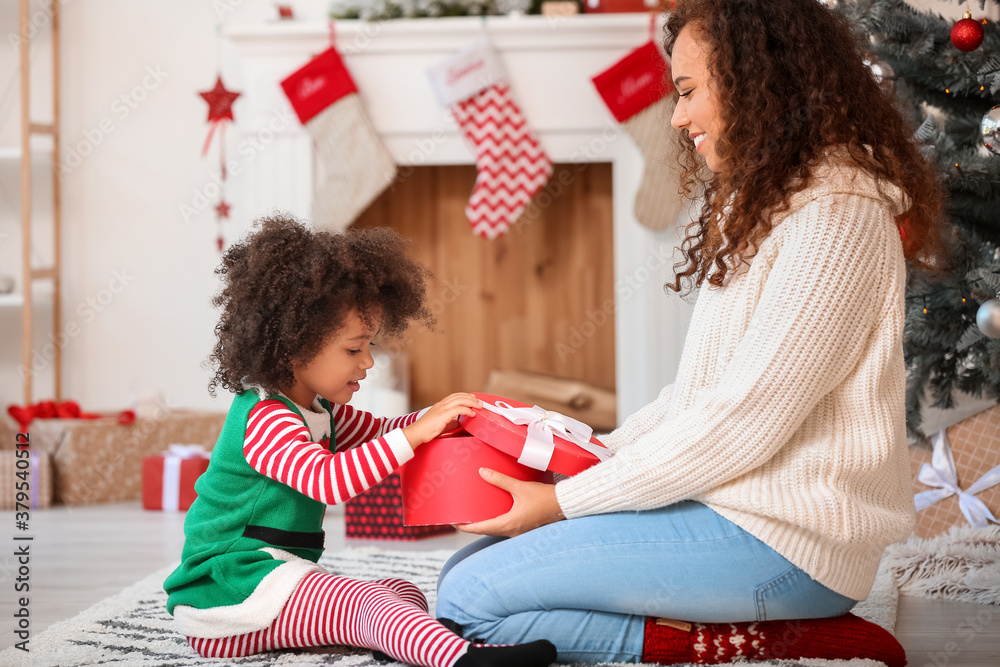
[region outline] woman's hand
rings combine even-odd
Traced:
[[[485,535],[513,537],[542,526],[561,520],[565,518],[557,499],[554,485],[542,483],[522,481],[486,468],[480,468],[480,474],[487,482],[510,493],[514,499],[513,507],[505,514],[490,520],[469,524],[453,526],[464,532]]]
[[[461,415],[475,416],[475,409],[483,406],[480,400],[468,393],[456,393],[446,397],[434,405],[416,421],[401,430],[413,449],[437,437],[443,432],[458,427],[457,417]]]

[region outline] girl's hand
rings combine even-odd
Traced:
[[[545,525],[565,519],[557,499],[554,485],[542,483],[522,481],[482,467],[479,472],[487,482],[510,493],[515,498],[511,510],[497,518],[475,523],[453,526],[460,531],[484,535],[513,537]]]
[[[482,406],[481,401],[468,393],[456,393],[446,397],[434,405],[416,421],[401,430],[413,449],[435,438],[445,431],[458,427],[457,417],[461,415],[475,416],[475,409]]]

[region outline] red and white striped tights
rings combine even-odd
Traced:
[[[297,587],[271,626],[259,631],[230,637],[210,639],[187,637],[193,648],[203,657],[240,657],[276,649],[336,645],[346,645],[382,651],[402,662],[429,667],[452,667],[467,650],[469,643],[429,616],[427,602],[422,592],[412,583],[398,579],[361,581],[325,573],[313,572],[306,576]]]

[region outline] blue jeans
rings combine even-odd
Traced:
[[[553,523],[512,539],[486,537],[462,549],[445,564],[438,581],[437,614],[463,625],[466,638],[481,638],[490,643],[515,643],[547,638],[557,646],[560,661],[593,664],[605,662],[641,662],[646,615],[696,622],[725,622],[830,617],[846,613],[857,603],[819,584],[764,543],[700,503],[688,501],[651,511],[599,515]]]

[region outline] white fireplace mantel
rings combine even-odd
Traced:
[[[642,171],[643,156],[614,120],[595,91],[590,78],[651,38],[650,19],[643,13],[552,18],[538,16],[396,20],[380,22],[337,21],[332,32],[376,129],[399,165],[474,164],[474,158],[447,112],[438,105],[425,70],[485,35],[499,54],[516,99],[547,153],[555,163],[606,162],[613,163],[616,375],[619,422],[656,396],[660,388],[674,380],[692,306],[664,292],[662,284],[672,277],[673,250],[680,240],[679,229],[654,234],[637,223],[631,209]],[[233,180],[238,215],[248,218],[278,207],[308,217],[312,196],[312,147],[283,94],[278,82],[332,43],[328,25],[317,22],[276,22],[268,24],[225,28],[240,78],[226,84],[243,92],[236,118],[240,141],[236,157],[243,167]],[[663,32],[658,22],[652,33],[658,40]]]

